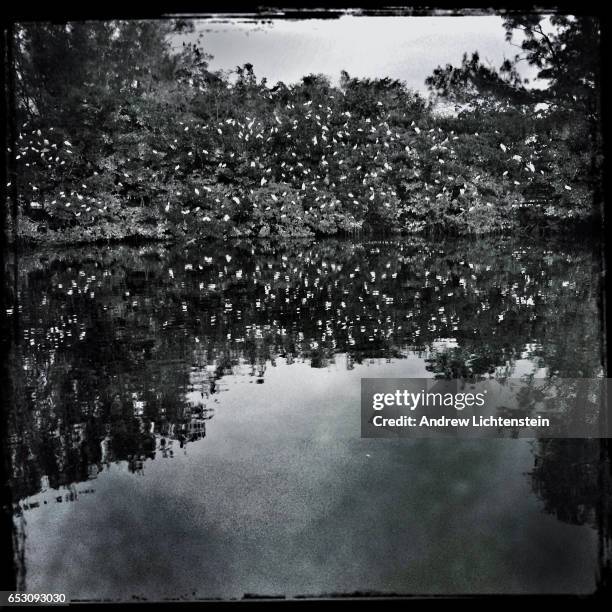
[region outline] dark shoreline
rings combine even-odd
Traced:
[[[131,235],[75,241],[68,238],[47,239],[37,240],[30,236],[18,235],[15,241],[12,235],[7,236],[7,244],[9,248],[21,251],[50,247],[65,247],[112,246],[118,245],[137,246],[153,244],[188,245],[206,242],[229,242],[242,240],[257,242],[267,241],[280,244],[289,242],[302,241],[316,242],[330,239],[359,241],[385,238],[401,240],[411,238],[427,240],[462,239],[482,239],[516,237],[561,238],[566,237],[570,238],[592,239],[596,242],[602,239],[598,234],[603,230],[597,227],[595,218],[590,223],[585,222],[576,226],[559,228],[538,226],[522,227],[479,233],[456,233],[433,229],[428,231],[414,232],[386,231],[378,230],[349,233],[295,235],[290,237],[275,235],[263,236],[242,234],[218,236],[207,235],[191,236],[187,234],[183,236],[171,235],[160,237],[148,236],[136,233]]]

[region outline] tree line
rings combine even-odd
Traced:
[[[342,72],[337,85],[324,75],[306,74],[297,84],[271,83],[257,77],[253,65],[246,64],[231,71],[212,70],[201,41],[185,43],[178,51],[171,44],[178,34],[195,29],[185,20],[80,22],[66,24],[26,23],[17,26],[14,37],[16,120],[14,191],[18,199],[18,234],[23,240],[76,242],[129,238],[187,238],[233,236],[310,236],[366,232],[483,234],[529,227],[573,228],[586,224],[598,215],[602,167],[599,91],[599,24],[595,18],[529,15],[504,19],[508,40],[522,31],[520,53],[496,69],[482,63],[477,53],[465,54],[461,65],[438,67],[426,82],[433,96],[427,99],[393,78],[364,79]],[[517,68],[522,60],[539,68],[537,87],[524,81]],[[455,106],[453,114],[438,112],[440,99]]]

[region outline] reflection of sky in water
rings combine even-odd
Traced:
[[[187,596],[242,596],[245,592],[299,594],[366,589],[387,592],[589,592],[594,586],[597,546],[595,529],[569,525],[585,500],[548,479],[548,499],[535,496],[528,473],[535,468],[530,440],[360,439],[360,377],[431,377],[436,372],[497,372],[514,377],[554,369],[566,377],[583,376],[598,365],[597,291],[590,252],[575,246],[559,246],[542,257],[542,248],[498,239],[488,241],[353,242],[332,240],[273,249],[264,242],[257,246],[232,244],[170,249],[163,246],[105,248],[23,256],[20,265],[20,320],[22,337],[17,375],[26,391],[14,420],[33,437],[16,436],[18,462],[14,485],[27,503],[48,498],[49,504],[25,510],[27,590],[67,593],[74,597]],[[204,401],[206,438],[189,440],[182,449],[177,433],[159,429],[166,424],[178,427]],[[66,488],[32,496],[41,482],[76,483],[77,501],[54,501]],[[95,479],[87,481],[88,470],[106,462],[98,453],[103,441],[110,463]],[[562,447],[547,473],[572,469]],[[129,472],[127,457],[142,456],[143,471]],[[172,440],[172,458],[162,458],[161,436]],[[155,430],[156,460],[146,459]],[[61,415],[65,428],[57,435],[53,414]],[[211,396],[197,396],[206,384]]]
[[[528,440],[369,440],[360,438],[359,381],[361,377],[429,377],[424,361],[416,357],[386,364],[384,358],[346,369],[342,355],[332,364],[317,370],[304,363],[285,364],[283,359],[266,371],[265,385],[255,385],[252,377],[229,375],[204,439],[175,451],[175,459],[147,461],[141,478],[116,463],[87,485],[95,487],[95,494],[80,496],[77,502],[48,505],[27,513],[28,590],[64,591],[82,597],[176,596],[242,596],[245,592],[297,594],[367,590],[390,592],[587,592],[593,589],[597,535],[589,528],[566,525],[543,513],[524,476],[534,463]]]

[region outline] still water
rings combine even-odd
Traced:
[[[565,377],[593,377],[601,371],[598,267],[590,245],[497,238],[493,240],[323,241],[275,245],[264,242],[227,242],[201,246],[115,246],[28,252],[19,257],[14,308],[8,313],[14,323],[16,347],[11,360],[16,388],[10,422],[15,520],[22,536],[23,579],[28,592],[64,592],[73,598],[242,597],[246,594],[295,596],[340,593],[589,593],[595,589],[598,569],[598,441],[589,440],[423,440],[360,439],[360,378],[552,374]]]

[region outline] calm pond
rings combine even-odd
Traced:
[[[598,261],[589,244],[497,238],[489,240],[327,240],[275,245],[264,242],[229,242],[200,246],[102,246],[23,253],[18,260],[15,306],[10,312],[17,340],[10,364],[17,389],[10,418],[15,520],[22,536],[23,578],[28,592],[64,592],[73,598],[242,597],[246,594],[295,596],[361,592],[396,593],[593,592],[598,573],[598,441],[590,440],[473,439],[361,439],[360,434],[360,378],[490,375],[588,377],[601,373]]]

